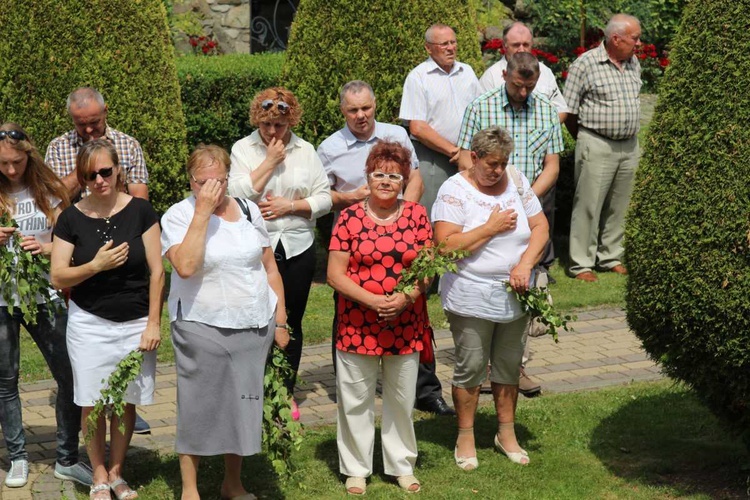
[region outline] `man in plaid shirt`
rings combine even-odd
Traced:
[[[594,269],[622,274],[628,274],[621,261],[623,250],[624,219],[629,202],[639,158],[638,132],[640,124],[640,106],[641,68],[634,51],[640,46],[641,27],[638,19],[630,15],[619,14],[612,17],[605,29],[605,40],[603,44],[583,54],[570,66],[564,92],[564,96],[570,110],[565,123],[572,136],[577,139],[575,155],[575,179],[576,189],[573,205],[570,234],[570,265],[568,272],[577,279],[589,282],[597,281]]]
[[[148,175],[141,147],[137,140],[108,126],[106,122],[107,114],[107,107],[101,94],[95,89],[88,87],[82,87],[72,91],[67,100],[67,108],[74,125],[74,129],[52,140],[47,149],[45,161],[60,178],[68,189],[72,200],[76,201],[81,196],[81,187],[78,183],[75,170],[77,153],[81,146],[89,140],[105,137],[113,143],[118,154],[121,170],[124,174],[127,192],[133,196],[148,199]]]
[[[504,73],[505,83],[475,99],[465,110],[458,143],[461,148],[459,165],[462,170],[471,167],[470,142],[476,133],[493,125],[498,125],[506,129],[513,138],[515,147],[509,162],[518,168],[528,179],[534,192],[539,199],[550,226],[550,238],[540,265],[549,267],[554,259],[552,236],[554,217],[554,188],[559,172],[559,154],[564,148],[558,111],[547,97],[534,91],[540,75],[539,63],[533,55],[527,52],[518,52],[511,57]],[[518,392],[530,397],[541,392],[541,385],[529,378],[522,369]],[[523,359],[524,366],[529,357],[528,340]]]

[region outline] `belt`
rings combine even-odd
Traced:
[[[630,137],[624,138],[612,138],[602,134],[596,131],[586,127],[580,126],[580,129],[584,130],[594,135],[610,141],[622,142],[631,140],[637,136],[637,134]]]

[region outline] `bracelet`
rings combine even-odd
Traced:
[[[289,330],[289,326],[287,323],[283,323],[281,324],[277,324],[275,328],[278,329],[283,329],[288,331]]]

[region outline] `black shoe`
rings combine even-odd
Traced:
[[[432,413],[441,416],[447,416],[456,415],[455,410],[449,406],[446,402],[443,397],[439,397],[432,400],[425,402],[416,404],[415,408],[421,411]]]
[[[141,416],[136,413],[135,423],[133,432],[136,434],[150,434],[151,430],[150,426]]]

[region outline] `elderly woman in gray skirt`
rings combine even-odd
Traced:
[[[180,463],[184,500],[198,499],[197,474],[200,457],[224,454],[225,472],[221,490],[221,499],[249,500],[256,497],[244,490],[240,477],[242,458],[260,452],[261,446],[264,366],[273,341],[283,348],[289,342],[283,287],[260,211],[253,203],[226,196],[230,158],[221,147],[200,145],[190,156],[187,167],[193,195],[169,208],[162,219],[162,251],[173,266],[169,299],[169,310],[177,370],[178,415],[176,445]]]

